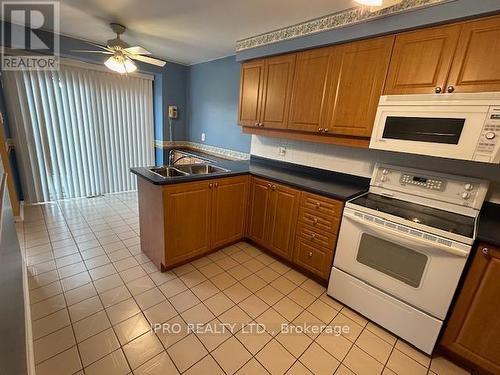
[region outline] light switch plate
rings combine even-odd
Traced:
[[[205,133],[201,133],[201,141],[204,142],[205,142]]]

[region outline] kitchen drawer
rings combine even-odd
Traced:
[[[295,243],[295,262],[299,265],[325,279],[328,279],[331,270],[333,258],[333,252],[316,245],[311,244],[311,242],[299,236],[297,236]]]
[[[336,238],[336,235],[320,230],[314,228],[299,222],[297,229],[297,235],[306,240],[319,246],[325,247],[331,251],[333,251]]]
[[[327,215],[335,217],[340,218],[342,213],[343,204],[342,202],[327,198],[317,195],[309,193],[303,192],[301,199],[301,207],[311,209],[315,212],[321,214]]]
[[[328,233],[336,234],[338,230],[340,220],[337,216],[319,214],[313,209],[302,207],[300,207],[299,212],[299,221],[312,227],[318,230],[324,231]]]

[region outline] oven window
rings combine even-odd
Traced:
[[[363,233],[361,239],[358,251],[357,258],[358,262],[370,267],[407,284],[415,288],[419,286],[422,278],[427,261],[427,256],[406,247]]]
[[[451,118],[430,118],[402,117],[388,116],[384,127],[383,138],[424,142],[428,142],[446,144],[458,144],[465,123],[465,119]]]

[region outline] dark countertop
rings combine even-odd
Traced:
[[[478,230],[476,239],[478,241],[487,243],[496,246],[500,246],[500,204],[495,204],[490,202],[486,202],[483,207],[480,214],[479,219]]]
[[[314,168],[284,162],[252,156],[250,161],[232,161],[189,150],[188,152],[213,160],[217,166],[230,170],[229,172],[225,172],[206,175],[197,175],[163,178],[153,173],[146,167],[140,167],[130,168],[131,172],[155,184],[162,185],[172,184],[248,174],[258,177],[268,179],[310,192],[340,200],[345,201],[367,191],[369,186],[369,179],[357,176]]]

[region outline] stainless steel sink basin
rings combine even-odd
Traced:
[[[215,173],[228,172],[228,170],[220,167],[208,164],[193,164],[191,165],[178,165],[176,168],[183,172],[184,172],[191,175],[204,174],[211,174]]]
[[[173,177],[186,176],[189,174],[176,168],[172,167],[165,166],[163,167],[158,167],[150,168],[150,171],[156,174],[166,178],[167,177]]]

